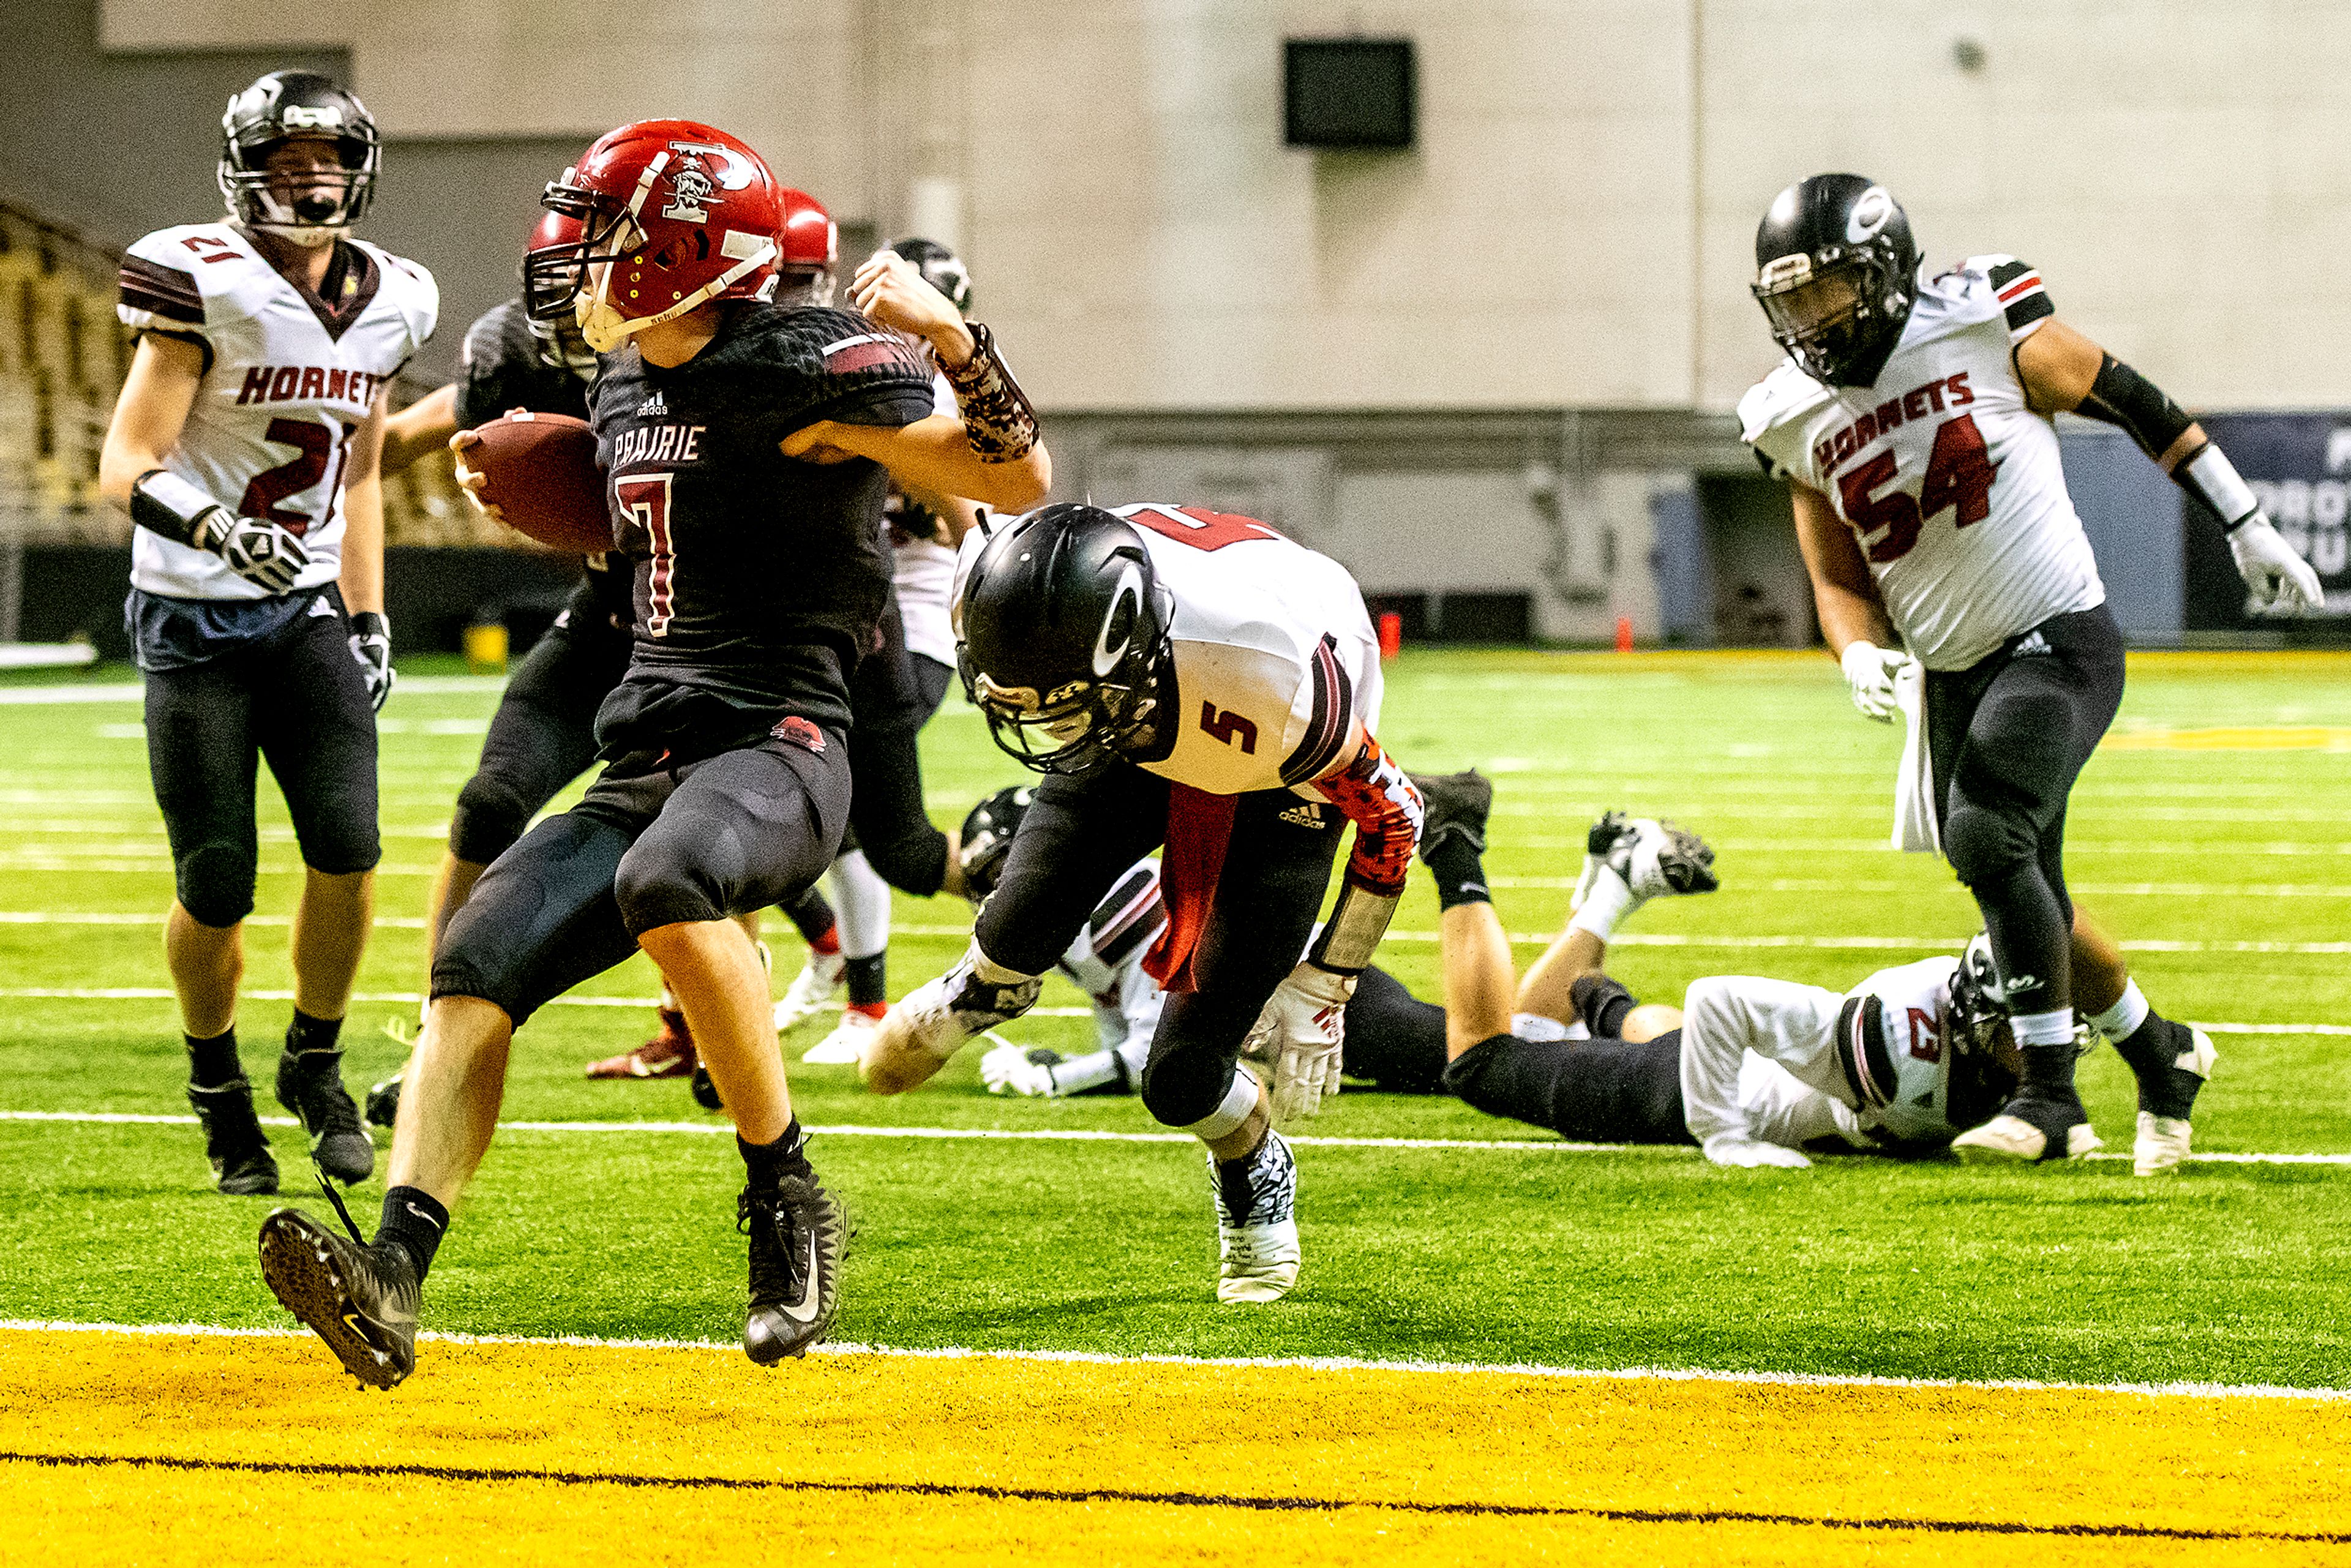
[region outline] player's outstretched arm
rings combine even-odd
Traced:
[[[394,683],[389,629],[384,612],[384,521],[381,465],[389,398],[389,388],[380,391],[367,419],[355,434],[343,498],[345,530],[338,582],[350,622],[350,647],[361,670],[373,707],[380,712]]]
[[[385,476],[400,474],[427,453],[444,447],[458,428],[455,408],[456,386],[454,382],[443,386],[386,419],[379,472]]]
[[[1005,365],[986,326],[967,322],[952,302],[924,280],[915,266],[886,249],[862,265],[852,286],[855,308],[877,323],[924,340],[955,392],[960,418],[937,415],[895,429],[820,421],[785,439],[785,455],[823,460],[829,451],[870,458],[887,466],[902,486],[931,489],[1008,511],[1023,511],[1044,499],[1051,482],[1051,465],[1032,406]]]
[[[2184,489],[2206,503],[2221,520],[2235,562],[2258,610],[2287,613],[2323,606],[2324,591],[2316,572],[2280,538],[2227,456],[2168,396],[2080,332],[2051,318],[2015,349],[2017,371],[2031,406],[2044,413],[2073,412],[2122,428]]]
[[[1899,647],[1876,584],[1851,529],[1841,521],[1825,495],[1792,480],[1790,488],[1799,545],[1813,590],[1818,617],[1825,642],[1840,661],[1855,706],[1865,716],[1890,723],[1898,714],[1894,680],[1908,657]]]

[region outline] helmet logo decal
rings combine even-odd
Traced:
[[[661,216],[666,219],[700,225],[708,221],[707,205],[718,203],[717,188],[699,157],[689,154],[670,177],[671,193],[669,202],[661,211]]]
[[[728,191],[741,190],[751,183],[758,172],[757,168],[731,149],[716,144],[671,140],[667,146],[686,155],[692,164],[702,169],[706,178],[715,181],[717,188]]]
[[[1132,559],[1125,564],[1092,652],[1092,671],[1097,677],[1105,677],[1113,671],[1131,648],[1134,628],[1142,616],[1144,592],[1142,572]],[[1117,628],[1121,641],[1114,649],[1107,645],[1113,628]]]
[[[1871,185],[1857,197],[1848,214],[1846,227],[1846,237],[1849,243],[1858,245],[1875,237],[1889,222],[1895,211],[1894,200],[1883,186]]]
[[[279,121],[288,130],[340,130],[343,124],[343,116],[340,106],[329,105],[311,107],[294,105],[283,109]]]

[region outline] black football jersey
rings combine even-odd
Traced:
[[[540,360],[519,298],[495,307],[473,322],[462,345],[455,411],[459,429],[473,429],[517,408],[587,419],[587,382],[570,371],[547,365]],[[583,581],[589,603],[573,602],[573,613],[590,613],[615,629],[626,629],[632,614],[633,578],[629,560],[616,554],[583,558]]]
[[[632,346],[607,358],[589,400],[618,544],[638,559],[632,667],[600,716],[600,733],[608,757],[660,746],[681,757],[742,746],[789,714],[847,727],[847,674],[873,642],[892,570],[879,525],[888,476],[869,460],[817,465],[784,457],[780,441],[820,419],[900,427],[933,413],[931,371],[904,340],[846,310],[756,304],[733,308],[716,337],[688,362],[670,369],[648,364]]]

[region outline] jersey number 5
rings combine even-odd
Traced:
[[[1269,539],[1277,540],[1283,537],[1267,524],[1238,515],[1217,513],[1196,507],[1165,508],[1151,505],[1121,509],[1116,514],[1143,528],[1210,552],[1235,543]]]
[[[672,474],[660,474],[614,478],[612,487],[616,507],[623,519],[644,530],[648,538],[651,556],[645,631],[650,637],[664,636],[674,611],[674,554],[671,521]]]
[[[1203,732],[1228,747],[1237,745],[1244,754],[1254,755],[1259,737],[1258,727],[1249,718],[1234,711],[1220,711],[1210,702],[1203,700],[1198,726]]]
[[[1965,528],[1989,516],[1990,494],[2000,465],[1989,459],[1987,447],[1970,413],[1947,422],[1937,429],[1927,471],[1917,497],[1899,488],[1873,497],[1872,492],[1897,476],[1898,458],[1890,449],[1846,474],[1840,484],[1842,513],[1863,541],[1868,560],[1882,565],[1900,559],[1914,549],[1924,522],[1948,508],[1956,508],[1955,528]],[[1886,531],[1873,542],[1867,537],[1882,528]]]

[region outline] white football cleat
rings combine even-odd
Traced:
[[[1296,1286],[1301,1263],[1295,1214],[1296,1167],[1288,1144],[1270,1128],[1263,1142],[1234,1181],[1229,1194],[1219,1164],[1211,1154],[1208,1164],[1219,1227],[1219,1274],[1217,1297],[1222,1303],[1262,1303],[1277,1301]]]
[[[2190,1156],[2191,1124],[2189,1119],[2164,1117],[2142,1110],[2138,1113],[2134,1152],[2134,1170],[2137,1176],[2152,1176],[2174,1172]]]
[[[813,1017],[831,1000],[842,981],[847,959],[843,954],[820,955],[810,952],[801,971],[774,1008],[774,1025],[779,1035]]]
[[[985,958],[975,942],[951,971],[922,985],[892,1008],[869,1037],[859,1063],[861,1078],[878,1093],[895,1093],[915,1087],[932,1076],[969,1040],[1024,1014],[1035,1002],[1041,988],[1041,977],[1028,976],[997,982],[980,977],[979,966],[1010,974]]]
[[[2048,1135],[2024,1119],[2003,1113],[1979,1126],[1963,1133],[1952,1141],[1952,1150],[1964,1163],[2035,1163],[2043,1160],[2048,1148]],[[2089,1123],[2076,1123],[2068,1129],[2064,1159],[2079,1160],[2103,1146],[2103,1141]]]
[[[864,1051],[881,1021],[871,1014],[852,1008],[845,1010],[840,1023],[820,1040],[803,1053],[800,1059],[804,1063],[821,1065],[853,1065],[862,1061]]]
[[[1580,876],[1570,900],[1572,909],[1583,906],[1604,869],[1615,872],[1637,899],[1712,892],[1720,884],[1711,868],[1715,852],[1701,838],[1670,823],[1610,810],[1595,821],[1587,832],[1587,851]]]

